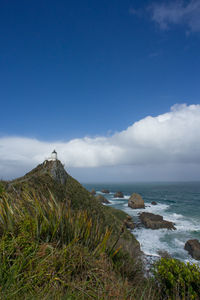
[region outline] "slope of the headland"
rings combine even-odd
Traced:
[[[8,182],[3,183],[5,190],[15,199],[20,199],[24,193],[33,194],[37,196],[37,198],[44,198],[48,199],[51,193],[56,200],[63,202],[70,206],[74,210],[86,210],[89,215],[94,219],[101,222],[105,227],[110,227],[113,233],[111,239],[114,240],[118,237],[116,248],[121,246],[125,253],[128,253],[132,259],[137,260],[141,254],[139,242],[135,238],[124,225],[124,221],[128,215],[121,211],[103,205],[75,179],[70,176],[65,170],[63,164],[58,160],[54,161],[46,161],[35,168],[24,176]]]

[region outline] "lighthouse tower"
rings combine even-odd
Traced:
[[[57,159],[57,152],[54,150],[51,154],[51,159],[52,161],[56,161]]]
[[[57,152],[55,150],[51,153],[51,157],[50,157],[46,160],[51,161],[56,161],[57,159]]]

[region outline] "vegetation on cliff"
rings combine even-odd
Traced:
[[[59,161],[43,163],[21,178],[8,182],[1,182],[0,187],[0,299],[123,299],[169,299],[185,299],[183,298],[172,298],[170,292],[166,293],[164,286],[165,282],[145,278],[140,257],[141,253],[139,244],[132,234],[127,230],[124,222],[128,215],[121,211],[104,206],[65,171],[62,165]],[[155,271],[158,275],[161,271],[160,266]],[[199,271],[195,269],[198,277]]]

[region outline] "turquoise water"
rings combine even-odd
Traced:
[[[103,195],[112,203],[108,205],[122,210],[134,217],[136,221],[138,218],[138,213],[144,211],[143,209],[134,210],[128,207],[128,199],[132,193],[138,193],[143,197],[146,206],[145,211],[161,215],[167,220],[174,222],[177,229],[176,231],[170,231],[166,229],[153,230],[142,228],[137,228],[132,231],[140,243],[142,249],[145,254],[153,256],[158,256],[158,250],[168,251],[171,256],[185,261],[198,262],[193,260],[184,249],[184,245],[187,240],[190,239],[196,238],[200,240],[200,182],[188,182],[186,183],[142,183],[120,184],[83,184],[90,191],[94,188],[100,195],[103,188],[108,189],[111,193]],[[114,193],[117,191],[121,191],[124,195],[124,199],[114,198]],[[159,204],[157,206],[151,205],[151,201],[155,201]]]

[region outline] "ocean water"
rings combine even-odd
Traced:
[[[138,219],[138,213],[143,211],[161,215],[167,220],[174,223],[177,230],[173,231],[162,229],[154,230],[142,228],[137,228],[132,231],[140,243],[142,251],[148,256],[159,257],[158,251],[166,251],[173,257],[185,261],[200,263],[192,258],[184,248],[185,242],[189,239],[200,239],[200,182],[186,182],[182,183],[142,183],[120,184],[83,184],[90,191],[94,188],[100,195],[102,189],[108,189],[111,194],[103,194],[111,203],[108,205],[124,211],[134,218],[136,222]],[[138,193],[143,197],[146,207],[145,209],[132,209],[128,207],[128,199],[132,193]],[[114,198],[114,193],[118,191],[123,192],[125,198]],[[156,201],[158,205],[151,205],[151,201]]]

